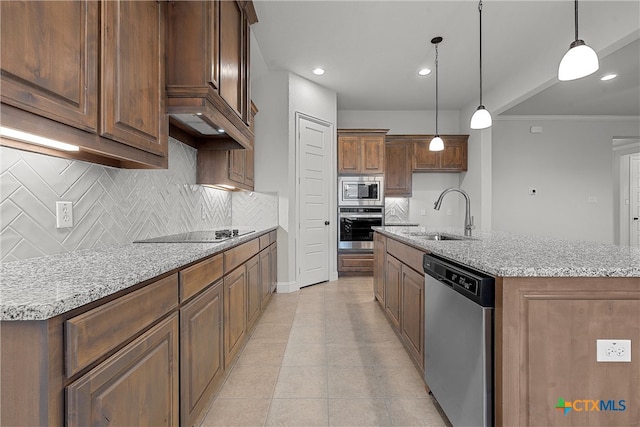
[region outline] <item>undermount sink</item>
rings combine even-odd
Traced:
[[[461,236],[457,236],[439,233],[427,232],[417,231],[407,233],[411,236],[419,237],[428,240],[451,240],[456,241],[469,239]]]

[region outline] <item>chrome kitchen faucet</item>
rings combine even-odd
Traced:
[[[434,204],[434,209],[439,210],[441,206],[443,198],[446,194],[452,191],[458,192],[464,196],[466,204],[465,219],[465,227],[464,236],[471,236],[471,231],[475,228],[473,224],[473,218],[470,213],[470,198],[468,194],[463,190],[458,188],[450,187],[452,188],[445,189],[440,195],[438,199]]]

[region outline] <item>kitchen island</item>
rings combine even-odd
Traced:
[[[136,243],[68,253],[7,263],[1,266],[0,321],[1,373],[0,424],[65,426],[99,425],[111,423],[119,425],[194,425],[199,420],[258,318],[268,303],[276,282],[276,227],[264,227],[252,233],[215,243]]]
[[[465,238],[461,229],[427,229],[419,227],[378,227],[376,231],[374,286],[377,298],[392,324],[396,324],[406,346],[416,362],[430,343],[419,340],[424,327],[414,323],[424,320],[424,305],[418,302],[425,292],[417,283],[420,265],[419,254],[430,253],[495,276],[494,354],[495,360],[494,392],[495,425],[514,426],[566,425],[580,426],[640,424],[640,359],[636,356],[640,349],[640,249],[590,242],[581,242],[497,232],[475,232],[471,238]],[[596,339],[629,339],[632,344],[632,362],[597,363]],[[429,240],[428,235],[441,233],[453,240]],[[560,398],[565,406],[556,409]]]

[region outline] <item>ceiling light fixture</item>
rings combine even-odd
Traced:
[[[471,129],[484,129],[490,127],[492,124],[492,118],[490,113],[483,104],[482,99],[482,1],[480,0],[478,5],[480,26],[479,27],[479,38],[480,42],[479,57],[479,63],[480,101],[480,105],[472,116],[470,124]]]
[[[325,74],[325,70],[323,68],[317,67],[319,68],[315,68],[313,71],[314,74],[320,76]]]
[[[79,147],[59,141],[44,137],[2,126],[0,126],[0,136],[10,139],[39,145],[66,151],[79,151]]]
[[[426,76],[430,74],[431,72],[431,70],[427,68],[423,68],[418,71],[418,75],[422,76]]]
[[[608,81],[613,79],[617,77],[617,74],[609,74],[602,76],[600,80],[603,81]]]
[[[438,131],[438,44],[444,39],[441,37],[436,37],[431,40],[431,43],[435,45],[435,50],[436,54],[435,58],[436,76],[435,83],[436,81],[436,120],[435,124],[436,129],[434,138],[430,142],[429,147],[429,151],[440,151],[444,150],[444,142],[440,137]]]
[[[558,79],[561,81],[568,81],[578,79],[592,74],[599,69],[599,61],[596,52],[583,41],[578,38],[578,0],[575,0],[575,41],[572,42],[569,49],[563,57],[560,63],[558,71]]]

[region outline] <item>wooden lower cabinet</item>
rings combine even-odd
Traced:
[[[178,315],[174,313],[67,387],[67,426],[129,425],[175,426],[179,424],[178,343]]]
[[[372,253],[369,252],[365,253],[338,253],[338,272],[355,273],[372,273],[374,269],[373,264],[374,258]]]
[[[402,263],[394,257],[387,255],[386,257],[385,272],[385,296],[384,300],[385,306],[385,311],[393,324],[398,329],[400,325],[400,301],[402,270]]]
[[[271,278],[270,283],[272,293],[275,292],[277,284],[277,244],[270,245],[270,261],[271,267],[270,274]]]
[[[260,284],[261,308],[265,308],[271,296],[272,284],[272,266],[271,261],[272,255],[272,251],[270,247],[268,247],[260,252],[259,256],[260,260]]]
[[[244,264],[224,277],[224,338],[225,360],[225,370],[229,367],[238,353],[243,344],[247,329],[246,305],[247,297],[247,274]]]
[[[260,262],[260,255],[256,255],[246,262],[247,292],[247,330],[250,330],[261,312],[261,302],[262,298],[261,291],[261,285]]]
[[[423,275],[404,265],[401,266],[401,293],[400,316],[400,331],[406,347],[417,366],[422,368],[424,372],[424,302],[425,280]]]
[[[180,309],[180,342],[181,410],[180,425],[185,426],[191,426],[195,425],[201,413],[205,409],[224,376],[224,354],[223,345],[224,331],[223,327],[224,299],[224,290],[223,281],[219,280],[208,289]]]
[[[385,287],[385,269],[386,247],[386,237],[378,233],[374,233],[374,274],[373,278],[374,282],[374,295],[377,301],[384,307]]]

